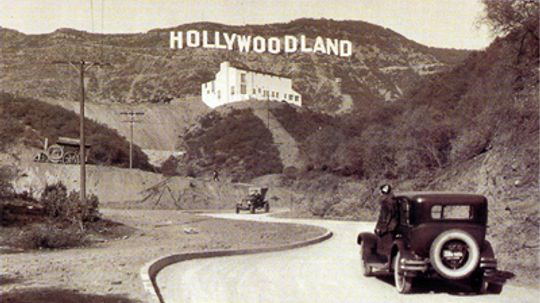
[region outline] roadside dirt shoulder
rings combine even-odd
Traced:
[[[215,249],[251,248],[280,245],[308,239],[324,233],[325,229],[309,226],[226,220],[206,217],[169,210],[103,210],[105,218],[137,229],[131,236],[100,243],[91,247],[62,250],[46,250],[7,254],[2,255],[2,268],[0,288],[3,303],[24,302],[96,302],[143,302],[146,297],[138,274],[141,267],[147,262],[160,256],[191,251],[200,251]]]

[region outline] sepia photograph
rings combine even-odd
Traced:
[[[308,303],[475,302],[534,303],[540,301],[540,0],[17,0],[0,0],[0,303]]]

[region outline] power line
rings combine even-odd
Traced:
[[[144,115],[144,112],[140,112],[129,111],[125,112],[120,112],[119,115],[124,115],[129,117],[129,120],[125,121],[120,121],[126,123],[130,123],[130,140],[129,161],[129,168],[132,169],[133,167],[133,140],[134,124],[138,123],[142,122],[139,120],[135,120],[135,117]]]

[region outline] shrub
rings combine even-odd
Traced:
[[[163,175],[168,176],[172,176],[179,175],[178,170],[178,162],[179,162],[174,156],[170,156],[168,159],[161,164],[160,171]]]
[[[45,212],[49,217],[67,221],[73,223],[84,224],[82,223],[96,221],[100,217],[98,209],[99,207],[99,201],[96,195],[88,195],[85,203],[81,202],[78,192],[73,191],[68,194],[65,186],[61,181],[52,185],[47,185],[42,193],[40,201],[44,206]]]
[[[0,200],[7,199],[13,197],[14,193],[14,190],[12,185],[10,181],[11,181],[13,177],[13,172],[7,166],[3,166],[1,167],[0,168]]]
[[[84,235],[77,226],[72,225],[62,228],[51,225],[36,224],[31,226],[20,234],[20,236],[13,239],[13,245],[19,247],[29,249],[45,248],[50,249],[75,247],[84,243]]]

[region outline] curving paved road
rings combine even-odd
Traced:
[[[373,230],[373,223],[312,220],[293,220],[272,218],[264,215],[252,215],[221,214],[212,216],[231,219],[239,219],[272,222],[289,222],[310,224],[324,227],[334,232],[334,236],[328,240],[312,246],[281,252],[194,260],[178,263],[165,268],[157,275],[157,281],[166,303],[181,302],[206,302],[210,303],[229,302],[239,303],[244,302],[337,302],[341,303],[350,302],[429,302],[540,302],[540,291],[531,289],[506,286],[501,295],[476,295],[468,293],[466,288],[434,282],[419,281],[415,287],[415,293],[410,295],[399,295],[394,289],[391,279],[379,278],[367,278],[360,275],[358,249],[355,241],[359,231]]]

